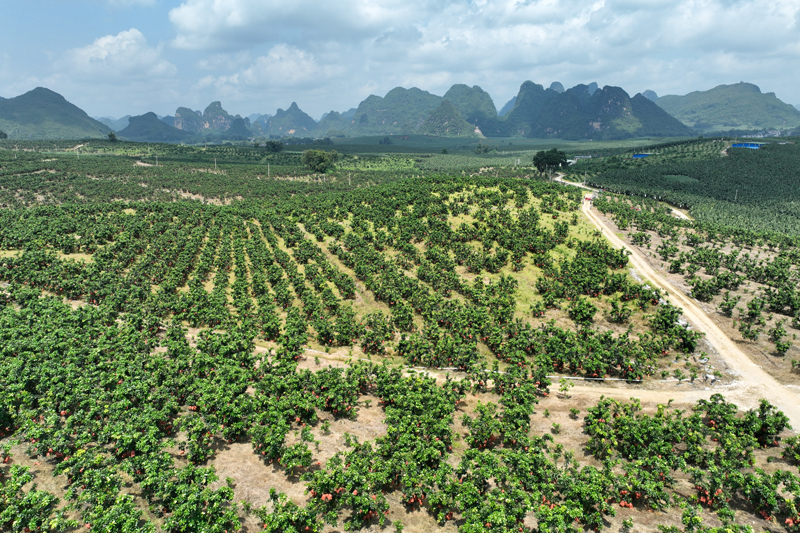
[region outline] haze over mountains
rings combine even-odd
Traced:
[[[515,97],[498,110],[490,95],[477,86],[453,85],[442,97],[420,89],[396,87],[383,96],[370,95],[356,107],[341,113],[332,110],[316,122],[294,102],[285,109],[278,109],[274,115],[254,113],[245,117],[229,114],[217,100],[201,111],[179,106],[174,115],[161,117],[153,113],[132,117],[94,119],[56,93],[41,87],[12,99],[0,99],[0,128],[13,139],[71,139],[106,136],[112,129],[122,139],[171,143],[293,137],[310,138],[422,134],[454,137],[525,137],[576,140],[602,140],[647,137],[693,136],[697,133],[736,129],[771,129],[790,130],[800,127],[800,110],[778,100],[773,93],[762,93],[757,86],[746,83],[719,86],[707,91],[697,91],[684,96],[659,96],[651,90],[632,97],[620,87],[581,84],[566,90],[558,81],[547,87],[526,80]]]

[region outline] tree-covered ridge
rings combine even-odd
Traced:
[[[192,110],[185,107],[179,107],[175,113],[174,127],[180,130],[195,134],[202,132],[205,126],[202,117]]]
[[[83,111],[53,91],[40,87],[16,97],[0,101],[0,129],[6,132],[13,139],[64,139],[105,138],[111,130],[105,125],[91,118]]]
[[[234,119],[229,113],[223,109],[220,101],[214,101],[209,104],[204,111],[202,117],[205,129],[222,132],[229,129]]]
[[[178,143],[185,140],[191,136],[189,133],[177,129],[168,125],[159,119],[155,113],[150,112],[140,116],[134,117],[130,117],[128,126],[118,132],[120,137],[132,141],[142,141],[170,143]]]
[[[292,135],[300,137],[307,136],[317,129],[317,123],[308,115],[301,110],[295,102],[293,102],[287,110],[278,109],[275,115],[269,118],[266,123],[265,130],[265,134],[270,135],[285,136]]]
[[[362,134],[403,134],[416,132],[428,116],[441,102],[441,97],[416,88],[407,89],[398,87],[388,92],[384,97],[372,95],[360,103],[352,121],[352,128]]]
[[[527,81],[520,89],[513,109],[508,112],[504,121],[498,123],[499,129],[506,134],[540,138],[585,139],[616,139],[646,136],[684,136],[692,134],[691,130],[659,108],[649,100],[638,94],[632,98],[621,88],[607,86],[592,93],[587,85],[579,85],[561,93]]]
[[[467,122],[481,129],[487,128],[489,131],[497,120],[498,116],[497,110],[495,105],[489,94],[477,85],[472,87],[462,84],[455,84],[443,95],[443,100],[451,102]]]
[[[800,126],[800,112],[792,106],[781,101],[772,93],[762,93],[759,87],[749,83],[742,82],[737,84],[721,85],[706,91],[695,91],[683,96],[671,95],[663,96],[656,101],[657,105],[685,124],[701,131],[772,129],[791,130]]]
[[[420,133],[445,137],[460,136],[474,137],[478,135],[475,131],[476,127],[464,119],[456,107],[448,100],[443,100],[441,104],[429,114],[420,128]]]

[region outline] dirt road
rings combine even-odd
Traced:
[[[759,399],[763,398],[779,408],[788,416],[794,429],[800,431],[800,394],[781,384],[757,365],[726,335],[719,329],[693,299],[672,286],[650,267],[645,257],[637,250],[630,247],[621,239],[602,221],[598,212],[592,209],[590,202],[584,202],[583,211],[589,219],[615,247],[628,249],[631,253],[630,263],[647,283],[666,292],[671,303],[682,308],[684,316],[695,329],[705,333],[706,339],[718,352],[728,365],[733,374],[737,375],[737,381],[724,391],[726,398],[740,403],[741,407],[751,408],[756,406]],[[646,397],[648,390],[636,395]]]

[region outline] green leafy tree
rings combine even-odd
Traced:
[[[589,300],[578,296],[569,306],[568,311],[569,316],[579,325],[587,325],[592,322],[597,309]]]
[[[116,135],[113,131],[108,133],[108,140],[111,142],[117,142],[117,140],[118,140]]]
[[[328,170],[333,168],[338,158],[338,153],[334,150],[330,152],[326,152],[321,150],[312,149],[303,151],[302,162],[306,167],[315,172],[324,173]]]
[[[282,142],[277,140],[270,140],[265,143],[265,147],[267,152],[276,153],[283,151],[284,146]]]
[[[552,170],[563,167],[567,165],[567,161],[566,154],[562,151],[555,148],[547,151],[540,151],[535,154],[532,162],[539,172],[544,172],[548,170]]]
[[[4,131],[0,130],[0,140],[3,140],[8,138],[8,133],[7,135]]]
[[[297,506],[283,493],[278,493],[273,487],[270,491],[270,499],[272,503],[272,511],[265,505],[255,511],[256,516],[261,519],[264,531],[268,533],[294,533],[305,532],[318,533],[322,528],[322,523],[308,509]]]

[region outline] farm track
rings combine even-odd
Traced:
[[[652,268],[641,253],[630,247],[621,239],[601,219],[597,212],[592,210],[590,202],[584,202],[582,210],[587,217],[613,246],[629,250],[631,263],[646,282],[664,291],[672,304],[683,308],[683,315],[697,330],[705,333],[705,338],[718,352],[737,379],[734,383],[724,388],[719,387],[704,391],[673,391],[668,395],[676,400],[683,399],[698,399],[722,391],[728,400],[741,403],[742,407],[755,408],[759,399],[764,398],[784,412],[788,416],[795,431],[800,430],[800,394],[781,384],[750,359],[710,318],[691,298],[671,285]],[[661,398],[666,391],[659,390],[655,391],[642,389],[635,392],[635,396],[645,399]],[[562,183],[594,191],[596,190],[579,184],[574,184],[561,180],[560,176],[555,179]],[[602,389],[589,387],[575,387],[582,392],[598,391]],[[619,389],[610,389],[607,393],[613,390],[618,393]]]

